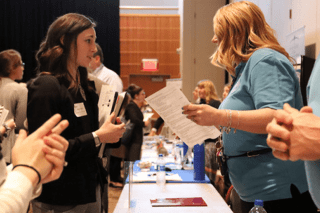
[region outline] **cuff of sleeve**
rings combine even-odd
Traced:
[[[42,189],[42,185],[40,184],[34,189],[30,180],[24,175],[21,172],[17,171],[13,171],[9,173],[3,186],[2,185],[2,189],[10,189],[14,188],[16,190],[23,192],[27,192],[25,199],[27,200],[30,199],[37,197],[41,194]]]

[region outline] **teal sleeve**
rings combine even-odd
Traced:
[[[289,61],[285,61],[277,58],[272,54],[269,54],[257,63],[252,69],[250,77],[249,85],[249,90],[252,96],[254,104],[256,109],[267,108],[278,109],[282,109],[284,103],[288,103],[292,106],[296,105],[295,104],[295,95],[297,87],[299,88],[297,77],[293,68]]]

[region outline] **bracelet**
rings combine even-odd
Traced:
[[[227,123],[227,127],[223,126],[219,126],[220,128],[220,132],[226,132],[228,135],[231,130],[232,118],[232,111],[230,110],[224,110],[226,111],[226,115],[228,120]]]
[[[234,128],[234,135],[236,133],[236,129],[239,127],[239,123],[240,117],[239,118],[240,114],[238,110],[237,112],[238,116],[238,122],[236,128]]]
[[[229,111],[229,118],[227,115],[228,119],[228,125],[226,129],[226,132],[228,135],[231,130],[232,118],[232,111],[231,110],[225,110],[228,112]]]
[[[21,166],[30,168],[34,170],[37,174],[39,179],[38,184],[41,182],[41,176],[39,172],[33,167],[29,165],[25,164],[18,164],[14,166],[12,170],[13,170],[17,167]]]

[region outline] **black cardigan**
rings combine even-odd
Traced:
[[[68,163],[68,166],[64,168],[61,177],[57,180],[43,185],[43,190],[41,195],[37,199],[38,201],[55,205],[75,205],[84,204],[96,201],[96,186],[102,178],[98,176],[101,172],[98,163],[98,149],[96,148],[92,132],[98,129],[98,97],[94,90],[90,90],[85,88],[86,100],[85,102],[79,92],[73,92],[51,75],[45,75],[37,78],[28,86],[28,96],[27,115],[29,130],[30,134],[33,132],[52,116],[57,113],[61,114],[62,118],[69,120],[69,126],[61,135],[67,139],[69,144],[65,159]],[[83,103],[87,114],[86,116],[78,117],[74,113],[74,103]],[[94,82],[91,82],[94,88]]]

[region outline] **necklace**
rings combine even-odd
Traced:
[[[77,85],[79,86],[80,93],[83,99],[86,101],[86,97],[85,92],[81,85],[82,84]]]

